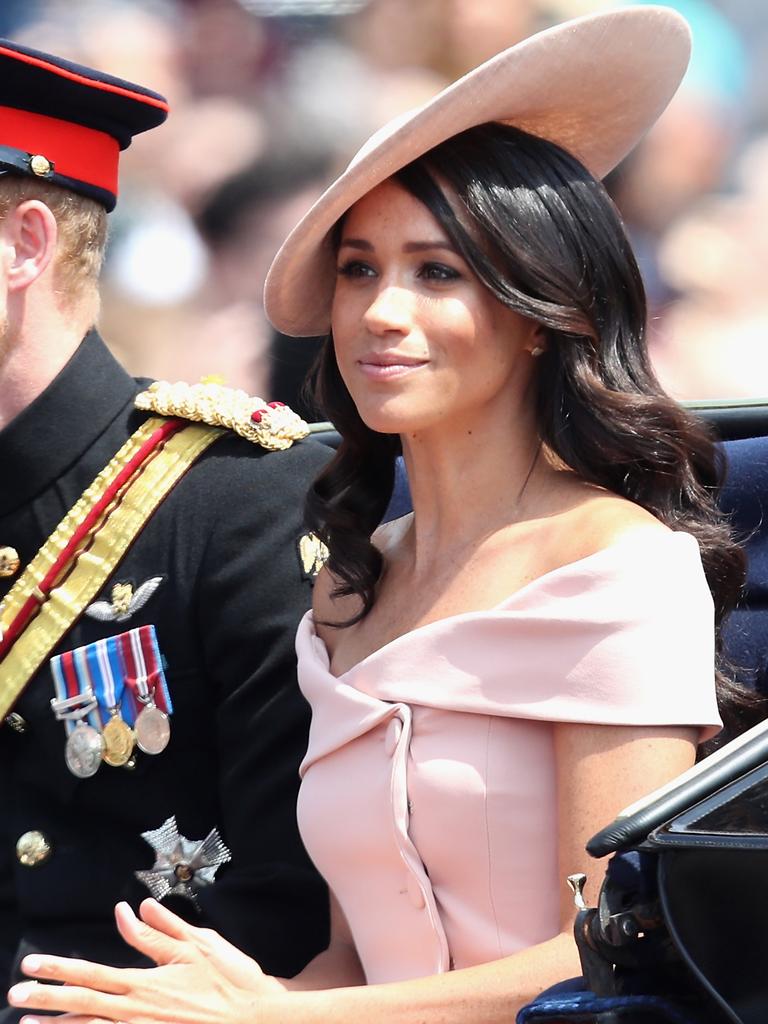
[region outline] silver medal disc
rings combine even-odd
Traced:
[[[76,776],[80,778],[87,778],[93,776],[101,765],[104,743],[101,733],[90,725],[80,722],[67,738],[65,749],[65,757],[68,768]]]
[[[154,755],[161,753],[168,744],[170,737],[170,724],[168,715],[153,704],[144,707],[137,717],[134,728],[137,744],[140,750],[147,754]]]

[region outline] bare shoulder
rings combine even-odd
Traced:
[[[593,544],[596,549],[608,546],[632,534],[639,533],[654,532],[658,534],[669,534],[671,530],[650,512],[641,506],[627,499],[605,492],[599,492],[592,495],[574,509],[574,516],[577,520],[580,533],[586,543]]]
[[[586,557],[623,540],[655,534],[660,536],[671,533],[670,529],[650,512],[636,503],[607,491],[572,478],[567,484],[567,490],[562,499],[561,511],[551,523],[557,527],[547,534],[557,555],[551,552],[555,561],[568,562]]]

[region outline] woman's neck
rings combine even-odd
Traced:
[[[515,424],[491,430],[455,427],[402,437],[403,450],[415,513],[412,532],[414,566],[440,560],[459,546],[470,545],[501,528],[527,516],[534,508],[541,478],[555,472],[544,454],[532,414],[518,417]]]

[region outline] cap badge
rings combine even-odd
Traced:
[[[30,169],[35,176],[49,178],[52,176],[54,169],[53,163],[47,159],[44,155],[40,154],[30,155],[29,165]]]
[[[85,614],[92,618],[100,621],[119,622],[126,621],[147,603],[164,580],[163,576],[157,576],[149,579],[134,590],[131,583],[117,583],[112,587],[111,596],[111,601],[101,600],[94,602],[86,608]]]
[[[231,854],[214,827],[203,840],[189,840],[179,833],[175,817],[172,816],[157,829],[142,833],[142,838],[155,849],[156,859],[152,870],[135,871],[135,877],[147,886],[155,899],[161,900],[168,895],[180,895],[196,903],[196,892],[214,881],[215,874],[221,865],[231,860]]]

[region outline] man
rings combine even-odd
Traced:
[[[0,969],[6,990],[22,954],[37,949],[129,964],[135,955],[117,936],[111,914],[115,901],[155,895],[192,920],[213,927],[280,976],[297,972],[326,942],[326,893],[297,836],[294,804],[309,715],[295,682],[293,633],[310,600],[311,577],[323,554],[314,538],[301,535],[303,494],[327,455],[321,446],[293,442],[305,425],[288,411],[213,385],[171,387],[133,381],[113,359],[94,329],[107,212],[115,203],[118,154],[135,134],[161,124],[168,111],[164,99],[148,89],[0,40]],[[0,1019],[5,1024],[17,1014],[6,1008]]]

